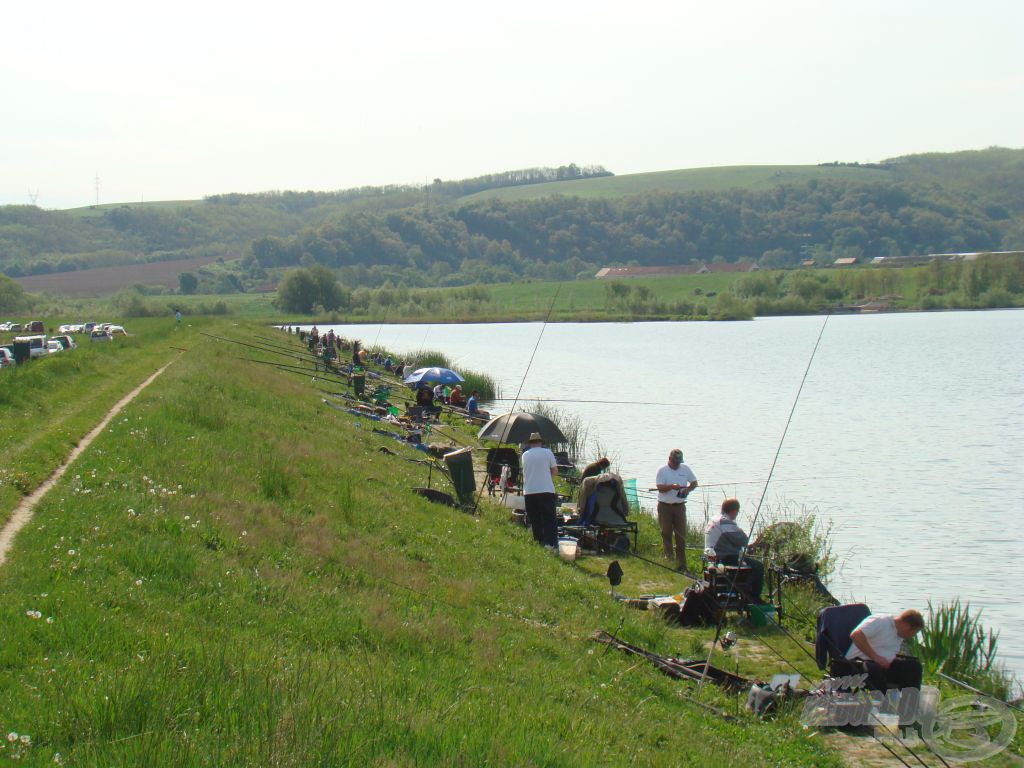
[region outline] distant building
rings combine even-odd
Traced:
[[[847,257],[843,258],[838,258],[833,262],[833,266],[850,266],[855,265],[859,260],[855,257]]]
[[[806,259],[801,262],[801,266],[806,267],[815,267],[816,263],[814,259]]]
[[[606,267],[599,270],[594,276],[598,279],[610,279],[703,274],[745,272],[756,271],[761,268],[756,264],[749,262],[700,264],[630,267]]]

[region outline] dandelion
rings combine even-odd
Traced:
[[[19,736],[19,741],[24,745],[31,745],[31,738],[28,734],[23,734]]]
[[[17,741],[19,735],[15,732],[11,732],[7,734],[7,740],[12,743]]]
[[[47,624],[52,625],[55,621],[54,617],[50,616],[51,617],[47,617],[46,622]]]
[[[190,520],[190,515],[185,515],[184,518],[185,522],[186,521]]]
[[[77,553],[75,549],[69,549],[67,553],[70,556],[75,556]]]
[[[143,579],[140,578],[135,581],[135,586],[142,586],[143,582]]]
[[[58,751],[57,753],[54,754],[53,759],[53,763],[57,764],[58,765],[62,765],[63,763],[61,755]]]
[[[243,530],[240,535],[244,537],[248,535],[246,530]]]

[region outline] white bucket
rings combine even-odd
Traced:
[[[578,542],[576,538],[564,537],[559,539],[558,551],[561,559],[567,562],[572,562],[577,558],[578,552]]]
[[[885,714],[879,713],[872,715],[871,721],[874,726],[874,732],[876,736],[881,737],[899,735],[899,714]]]

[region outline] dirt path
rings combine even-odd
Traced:
[[[172,364],[173,360],[160,368],[129,393],[120,399],[106,414],[99,424],[83,437],[54,472],[37,488],[29,495],[24,498],[14,511],[8,522],[0,531],[0,566],[4,563],[8,553],[18,532],[31,520],[35,506],[56,483],[74,461],[94,440],[117,414],[143,390]]]

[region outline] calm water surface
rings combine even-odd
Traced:
[[[774,516],[782,506],[815,509],[823,523],[830,525],[839,566],[831,582],[837,597],[863,599],[878,613],[958,597],[984,610],[985,623],[1001,630],[1001,658],[1019,674],[1024,672],[1024,612],[1018,594],[1024,582],[1024,532],[1021,527],[1024,485],[1024,311],[836,316],[828,321],[766,495],[762,518]],[[823,318],[764,318],[742,323],[636,323],[547,325],[525,383],[523,379],[541,324],[335,326],[336,332],[412,356],[422,348],[444,350],[458,366],[490,373],[509,398],[523,385],[523,398],[596,399],[669,403],[665,405],[557,404],[589,424],[591,440],[615,461],[621,473],[648,488],[671,447],[680,447],[702,483],[703,500],[714,510],[725,495],[736,495],[743,504],[740,521],[750,523]],[[691,503],[691,514],[703,515],[701,503]]]

